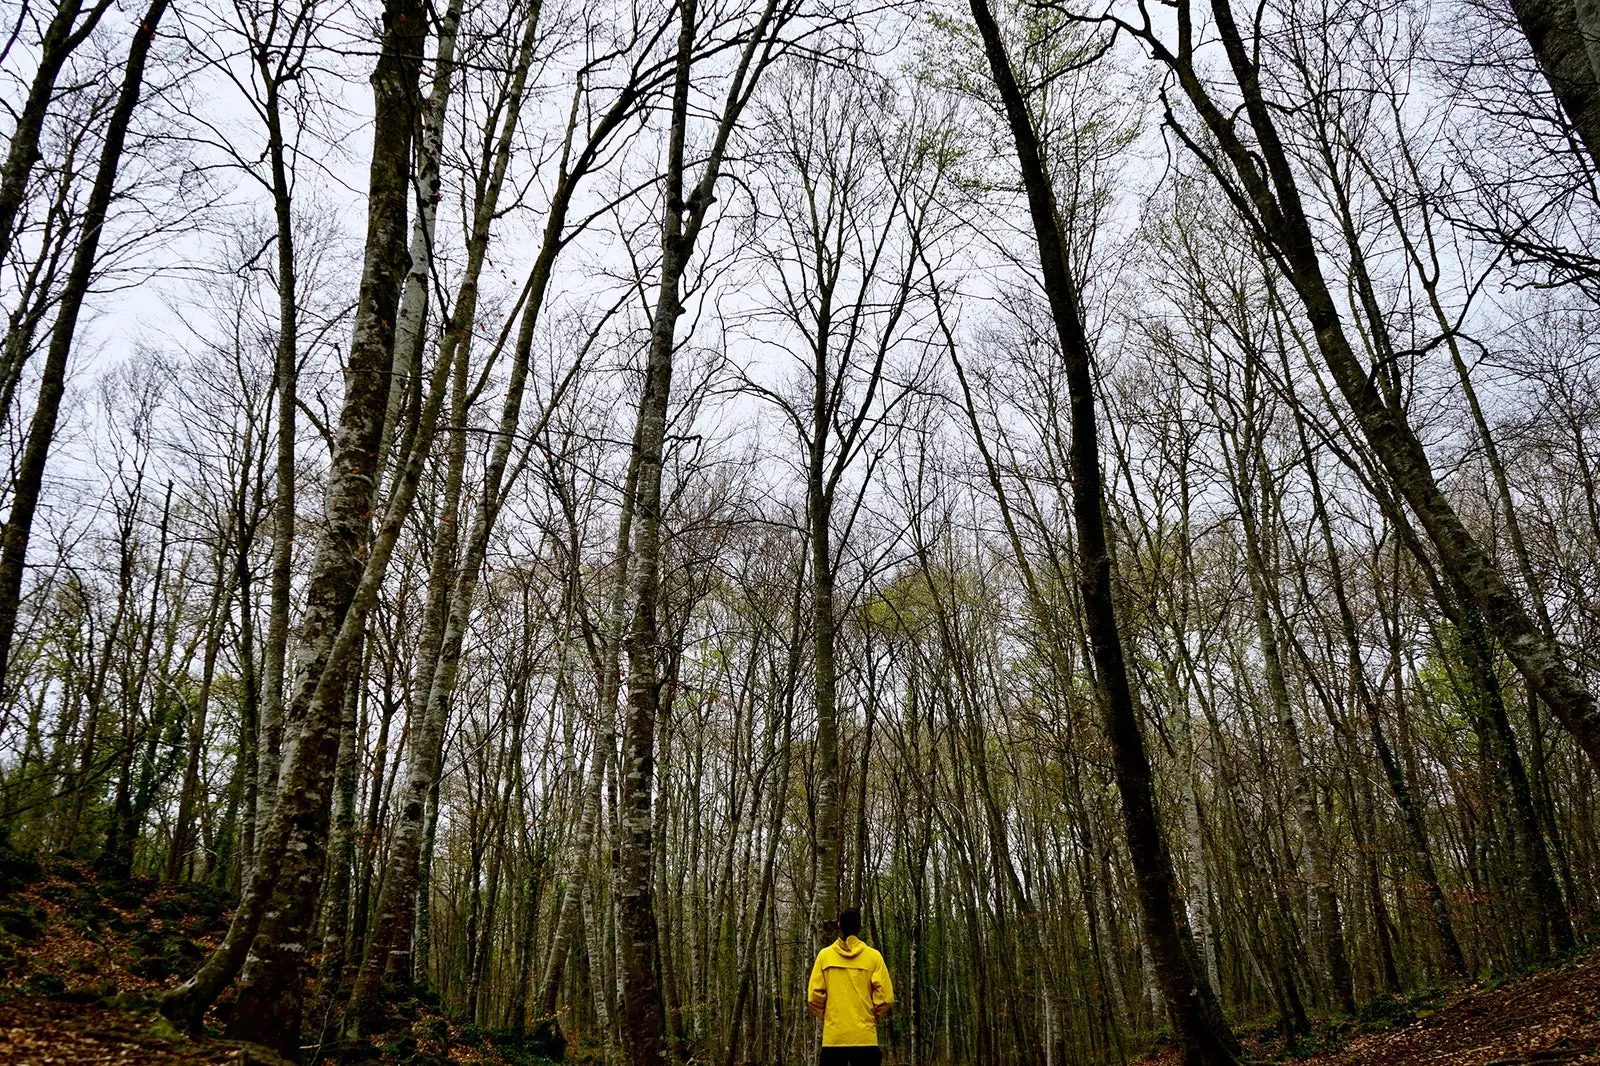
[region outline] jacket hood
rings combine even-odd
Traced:
[[[853,958],[859,955],[866,949],[866,945],[853,935],[847,938],[840,938],[836,940],[833,946],[837,952],[847,958]]]

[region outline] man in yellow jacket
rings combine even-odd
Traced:
[[[855,907],[841,911],[837,923],[839,938],[819,952],[809,979],[807,1008],[824,1023],[820,1066],[881,1066],[881,1053],[877,1045],[876,1022],[887,1014],[893,1002],[892,984],[881,953],[859,941],[860,915]]]

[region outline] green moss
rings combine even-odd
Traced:
[[[21,941],[30,942],[42,936],[44,931],[44,916],[35,905],[25,903],[0,908],[0,931]]]

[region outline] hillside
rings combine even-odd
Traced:
[[[1474,987],[1452,994],[1437,1008],[1406,1025],[1354,1037],[1342,1050],[1302,1061],[1319,1066],[1519,1066],[1535,1064],[1600,1063],[1600,955],[1593,951],[1569,964],[1516,979],[1494,987]]]
[[[59,861],[43,865],[14,853],[0,854],[0,1063],[57,1066],[104,1063],[191,1066],[220,1063],[283,1066],[285,1060],[261,1047],[224,1040],[214,1034],[194,1040],[173,1029],[155,1010],[155,997],[193,969],[226,930],[229,900],[216,890],[194,885],[173,886],[147,879],[103,881],[87,863]],[[344,1047],[336,1062],[408,1063],[412,1066],[453,1063],[487,1066],[531,1066],[539,1061],[506,1037],[477,1033],[420,1006],[407,1012],[407,1024],[358,1047]]]
[[[1285,1061],[1300,1066],[1568,1066],[1600,1063],[1600,951],[1593,950],[1564,964],[1502,982],[1477,984],[1405,1000],[1387,999],[1366,1005],[1362,1020],[1337,1022],[1317,1034],[1316,1040],[1332,1050],[1293,1059],[1276,1055],[1262,1033],[1245,1037],[1247,1045],[1264,1061]],[[1176,1066],[1181,1060],[1174,1048],[1147,1059],[1141,1066]]]

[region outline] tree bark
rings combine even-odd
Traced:
[[[395,310],[406,265],[405,233],[412,134],[420,108],[417,90],[427,29],[420,0],[386,0],[379,59],[372,78],[376,116],[370,169],[366,252],[326,501],[327,524],[321,531],[311,574],[286,736],[279,796],[262,834],[254,868],[225,940],[196,974],[162,999],[163,1013],[191,1029],[199,1027],[206,1010],[251,956],[251,967],[229,1026],[233,1033],[293,1054],[298,1052],[304,936],[297,940],[285,919],[296,919],[296,900],[316,898],[328,818],[346,666],[370,601],[376,598],[378,578],[399,527],[384,530],[389,542],[368,548],[377,449],[392,368]],[[277,920],[263,925],[270,902]]]
[[[92,187],[84,206],[80,235],[66,282],[62,290],[40,380],[35,409],[16,468],[10,515],[0,535],[0,692],[5,688],[7,668],[18,616],[32,524],[41,495],[48,456],[54,441],[78,319],[92,283],[102,234],[113,195],[130,124],[141,94],[147,60],[158,27],[170,0],[152,0],[134,30],[115,107],[109,117]],[[35,92],[44,92],[36,119],[25,110],[20,119],[36,123],[30,136],[19,124],[0,182],[0,197],[10,196],[13,164],[17,167],[16,208],[0,199],[0,242],[9,243],[15,214],[37,152],[38,128],[54,82],[54,73],[46,84],[35,83],[25,108],[32,104]],[[92,22],[60,41],[60,49],[81,40],[92,27]],[[61,52],[54,61],[58,72],[67,55]],[[94,8],[94,20],[104,7]],[[3,217],[8,208],[12,219]]]
[[[1003,39],[986,0],[971,0],[971,7],[1016,149],[1041,263],[1042,278],[1065,364],[1071,411],[1071,488],[1078,553],[1078,578],[1096,675],[1111,744],[1114,777],[1122,800],[1124,827],[1153,965],[1185,1060],[1191,1066],[1220,1066],[1236,1062],[1240,1051],[1200,967],[1156,810],[1153,775],[1135,707],[1115,611],[1110,556],[1107,542],[1090,344],[1083,325],[1077,289],[1071,274],[1054,194],[1025,99],[1015,79]]]
[[[1600,166],[1600,18],[1594,0],[1511,0],[1510,5],[1544,75],[1578,137],[1596,166]]]

